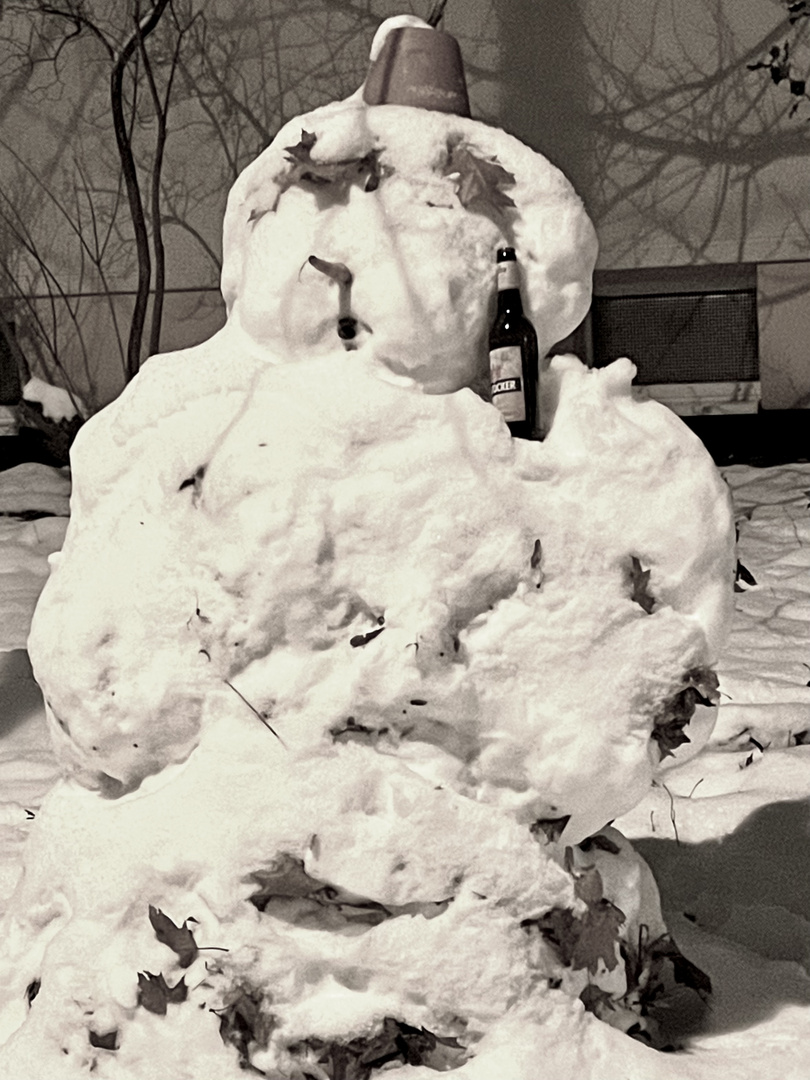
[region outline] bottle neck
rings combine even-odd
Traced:
[[[512,261],[497,263],[498,313],[509,312],[522,313],[522,303],[519,286],[519,274],[516,262]]]
[[[521,296],[519,290],[515,288],[499,290],[497,301],[497,314],[500,315],[510,313],[517,315],[523,315],[523,308]]]

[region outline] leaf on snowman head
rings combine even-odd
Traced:
[[[515,177],[494,159],[487,159],[481,156],[473,149],[459,140],[449,140],[447,149],[448,154],[442,175],[456,177],[456,194],[461,204],[465,209],[501,219],[505,210],[516,206],[514,201],[502,188],[515,186]]]
[[[666,705],[664,712],[655,717],[651,734],[651,738],[658,743],[660,758],[662,760],[669,756],[674,756],[674,751],[682,745],[691,741],[684,729],[690,722],[698,696],[697,691],[692,688],[687,688]]]
[[[288,164],[292,167],[282,179],[283,189],[302,183],[313,185],[320,209],[339,202],[345,203],[348,199],[350,189],[353,184],[360,184],[365,191],[373,191],[378,187],[383,174],[379,158],[381,151],[375,148],[361,157],[354,157],[331,162],[313,160],[312,151],[317,141],[317,135],[303,130],[298,144],[285,148]]]
[[[631,599],[640,606],[648,614],[652,614],[655,604],[655,599],[649,591],[650,570],[642,570],[641,564],[637,556],[631,556],[631,565],[629,573],[629,581],[631,588]]]

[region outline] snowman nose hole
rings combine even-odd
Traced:
[[[351,341],[356,337],[357,331],[357,319],[352,316],[343,316],[338,319],[338,335],[341,340],[346,341]]]

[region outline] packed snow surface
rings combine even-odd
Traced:
[[[65,470],[57,470],[31,463],[25,463],[3,472],[0,488],[0,594],[3,598],[3,612],[0,621],[0,650],[25,649],[35,602],[49,573],[48,556],[61,548],[68,523],[70,481]]]
[[[596,240],[580,200],[556,168],[511,137],[472,120],[403,107],[367,107],[359,95],[294,120],[233,186],[223,230],[227,326],[203,346],[150,360],[118,400],[83,426],[73,446],[71,521],[33,618],[29,649],[62,778],[51,789],[28,836],[22,877],[7,906],[0,963],[0,1070],[17,1080],[97,1075],[137,1080],[157,1072],[182,1080],[237,1077],[247,1066],[270,1077],[367,1080],[373,1072],[422,1080],[439,1069],[463,1077],[535,1080],[539,1058],[551,1075],[603,1078],[603,1056],[621,1052],[625,1076],[659,1076],[660,1055],[617,1028],[667,1044],[670,1020],[643,1015],[639,999],[650,989],[683,996],[701,1016],[708,983],[671,943],[650,869],[609,822],[643,800],[666,761],[684,762],[709,738],[716,711],[716,663],[731,619],[735,545],[730,497],[703,446],[666,407],[632,400],[630,360],[589,372],[575,357],[556,357],[541,377],[543,443],[512,439],[497,410],[484,399],[496,247],[517,247],[525,302],[543,353],[577,325],[588,306]]]
[[[230,315],[230,335],[237,326],[285,363],[334,351],[338,315],[351,314],[357,321],[356,345],[370,345],[375,356],[396,372],[410,375],[432,393],[488,384],[487,332],[494,313],[493,270],[496,247],[506,244],[516,247],[524,275],[524,303],[537,331],[540,356],[575,329],[588,310],[597,246],[594,229],[578,196],[559,169],[506,132],[458,116],[402,106],[365,106],[360,91],[349,99],[319,108],[286,124],[266,150],[241,173],[230,193],[224,223],[222,289]],[[309,262],[311,256],[348,269],[352,281],[344,287]]]
[[[33,377],[28,380],[23,389],[23,398],[28,401],[39,403],[45,417],[57,423],[64,420],[73,420],[77,415],[85,416],[87,411],[83,401],[75,394],[71,395],[65,389],[52,385],[37,377]]]
[[[34,621],[30,649],[61,757],[83,783],[117,795],[187,755],[199,742],[209,697],[226,695],[235,710],[248,711],[242,697],[269,721],[285,754],[305,755],[338,738],[365,738],[377,752],[396,754],[427,779],[513,812],[520,821],[571,816],[565,840],[579,840],[634,804],[646,789],[660,756],[649,735],[656,712],[683,687],[686,673],[712,665],[729,611],[732,539],[727,495],[700,443],[663,406],[632,402],[629,362],[589,374],[577,360],[557,358],[545,378],[558,404],[553,428],[543,445],[512,441],[496,410],[468,390],[437,396],[394,376],[360,350],[275,367],[230,358],[226,370],[210,345],[194,355],[150,362],[133,388],[81,432],[74,449],[74,517]],[[633,599],[633,558],[648,570],[652,615]],[[153,399],[167,381],[183,407],[154,418]],[[307,420],[320,417],[315,438]]]
[[[531,1076],[540,1052],[553,1080],[620,1075],[655,1080],[708,1080],[719,1073],[741,1077],[804,1080],[810,1024],[808,921],[807,801],[810,785],[803,734],[810,723],[803,649],[807,625],[795,603],[810,594],[810,576],[802,553],[810,539],[810,465],[763,470],[737,466],[724,472],[733,489],[740,528],[739,558],[756,583],[737,594],[733,630],[718,667],[723,689],[736,679],[734,702],[723,696],[713,739],[694,759],[669,771],[636,809],[618,823],[653,866],[662,891],[665,916],[683,951],[713,977],[713,996],[706,1029],[695,1036],[687,1053],[660,1055],[595,1020],[560,991],[510,1011],[508,1020],[485,1038],[484,1076]],[[16,652],[2,671],[2,895],[8,896],[21,862],[22,841],[32,828],[31,814],[50,815],[49,802],[38,809],[57,769],[24,655]],[[169,1006],[164,1017],[141,1009],[128,1075],[243,1076],[223,1053],[213,1016],[184,1005]],[[104,834],[92,842],[82,836],[79,816],[102,805],[72,785],[57,785],[59,813],[76,801],[69,849],[93,855],[98,864],[83,877],[102,909],[115,910],[118,875],[124,873],[122,849],[142,852],[147,844],[121,816],[120,801],[104,804],[113,815]],[[171,966],[172,953],[155,942],[143,905],[138,898],[115,920],[124,990],[132,996],[133,969],[166,970],[170,986],[183,971]],[[158,828],[161,841],[175,828],[185,841],[194,837],[189,864],[205,844],[204,862],[226,826],[219,825],[206,846],[205,833],[214,814],[199,795],[183,806],[184,786],[163,824],[156,804],[152,821],[140,812],[141,830]],[[12,1041],[0,1054],[0,1076],[15,1079],[84,1075],[74,1056],[62,1063],[43,1053],[43,1042],[33,1032],[11,1057]],[[98,928],[83,920],[56,964],[71,972],[94,965]],[[87,1049],[85,1038],[79,1053],[96,1058],[98,1075],[123,1075],[115,1063],[122,1050]],[[464,978],[488,972],[489,958],[477,944],[458,962]],[[176,910],[163,900],[176,922],[207,910],[183,899]],[[237,823],[232,797],[223,808],[216,775],[212,792],[225,822]],[[249,743],[239,755],[233,748],[243,739],[234,733],[223,741],[228,761],[249,758]],[[16,993],[9,993],[5,1024],[26,1015]],[[773,612],[792,604],[793,622],[773,622]],[[408,1068],[392,1074],[406,1080],[435,1074]],[[39,966],[28,961],[20,981],[32,979]],[[333,987],[329,1014],[339,1006],[340,990]],[[219,943],[197,931],[200,945]],[[460,1075],[473,1076],[474,1058]],[[450,910],[422,925],[440,923]],[[204,812],[195,829],[193,814]]]
[[[561,821],[563,844],[580,842],[642,798],[658,768],[661,748],[651,737],[655,717],[684,689],[686,673],[711,666],[724,630],[733,568],[731,514],[724,486],[699,442],[662,405],[632,401],[628,361],[591,373],[573,358],[556,358],[545,378],[557,408],[544,443],[513,441],[495,409],[468,390],[433,396],[357,349],[279,366],[229,356],[209,345],[187,355],[153,360],[117,403],[85,426],[75,443],[73,518],[36,613],[30,644],[58,756],[73,778],[58,782],[40,811],[6,925],[7,1068],[21,1080],[24,1061],[55,1076],[81,1075],[93,1060],[111,1076],[137,1075],[154,1046],[172,1047],[174,1076],[236,1075],[236,1052],[222,1041],[209,1009],[227,1009],[240,986],[261,997],[269,1035],[249,1059],[271,1075],[299,1075],[304,1045],[367,1036],[388,1016],[461,1042],[473,1057],[459,1075],[475,1076],[496,1066],[499,1040],[521,1017],[530,1043],[563,1018],[574,1033],[586,1022],[548,983],[580,993],[588,976],[567,969],[520,925],[552,908],[581,908],[554,843],[544,847],[527,827],[538,818]],[[149,905],[181,923],[192,916],[196,943],[229,951],[198,955],[184,976],[191,996],[163,1027],[139,1001],[138,972],[160,973],[174,987],[184,972],[152,930]],[[638,891],[642,867],[630,852],[601,878],[627,923],[664,932],[654,888]],[[355,907],[386,912],[380,923],[355,920]],[[92,1044],[115,1030],[121,1046],[114,1052]],[[642,592],[633,580],[633,558],[650,575]],[[306,889],[335,896],[327,913]],[[260,911],[254,897],[264,883],[270,898]],[[26,987],[40,988],[27,1018]],[[306,418],[321,417],[315,440]]]

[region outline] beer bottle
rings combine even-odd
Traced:
[[[497,284],[498,288],[497,313],[489,334],[489,354],[492,403],[500,410],[513,436],[528,439],[537,438],[537,390],[539,371],[537,338],[534,328],[523,312],[515,250],[509,246],[497,249]]]

